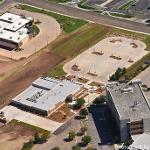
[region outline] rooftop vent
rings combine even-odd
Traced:
[[[129,93],[133,92],[133,90],[130,86],[129,88],[121,89],[121,92],[124,93]]]

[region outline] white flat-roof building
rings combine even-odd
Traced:
[[[69,95],[74,95],[81,91],[81,90],[83,86],[81,85],[68,80],[60,80],[47,77],[45,78],[40,77],[40,78],[31,83],[33,84],[17,96],[16,97],[12,99],[12,103],[11,104],[20,108],[43,115],[47,115],[52,112],[52,111],[63,103]]]
[[[28,37],[28,30],[27,26],[31,26],[32,24],[30,19],[26,19],[21,16],[17,15],[7,12],[0,16],[0,47],[10,50],[16,48],[23,43],[24,39]]]

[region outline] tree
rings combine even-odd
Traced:
[[[72,148],[72,150],[81,150],[80,146],[78,145],[74,145]]]
[[[55,147],[50,150],[60,150],[60,148],[59,147]]]
[[[71,130],[69,133],[69,139],[72,140],[74,139],[76,135],[75,131]]]
[[[35,145],[36,143],[40,143],[41,141],[41,139],[38,132],[36,132],[34,136],[34,141]]]
[[[77,104],[75,105],[75,109],[79,109],[85,104],[85,100],[82,98],[78,99],[77,100]]]
[[[83,134],[87,131],[87,127],[86,126],[82,126],[84,127],[80,127],[82,128],[80,129],[82,134]]]
[[[82,142],[86,145],[90,143],[92,139],[91,138],[90,136],[85,136],[82,138]]]
[[[98,97],[94,100],[93,104],[97,105],[102,104],[105,102],[106,102],[106,96],[102,95],[103,96]]]
[[[120,79],[126,72],[126,68],[121,68],[119,67],[116,71],[110,78],[111,81],[115,81]]]
[[[22,150],[28,150],[32,148],[33,146],[33,140],[28,141],[30,142],[24,143]]]
[[[86,117],[88,114],[88,110],[86,108],[82,108],[84,109],[81,109],[79,113],[81,114],[79,115],[83,118],[87,118]]]

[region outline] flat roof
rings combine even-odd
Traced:
[[[22,18],[19,18],[19,19],[5,27],[3,28],[5,29],[13,31],[16,31],[22,27],[30,21],[30,20]]]
[[[28,19],[22,18],[21,16],[17,15],[7,12],[5,13],[4,14],[0,16],[0,38],[3,39],[17,43],[21,42],[24,38],[28,36],[27,31],[28,33],[28,29],[25,26],[26,24],[30,22],[30,20]]]
[[[14,98],[11,100],[14,102],[22,104],[28,106],[33,107],[38,109],[47,111],[54,108],[57,103],[65,101],[66,97],[70,95],[70,94],[74,94],[80,90],[82,86],[83,85],[78,84],[68,80],[59,80],[47,77],[45,78],[39,77],[41,78],[39,78],[33,82],[31,86]]]
[[[24,39],[24,38],[28,36],[27,32],[29,31],[25,28],[22,28],[20,29],[16,32],[12,32],[5,30],[0,30],[0,38],[3,39],[10,41],[12,41],[16,43],[18,43]]]
[[[13,22],[20,18],[21,18],[21,16],[8,12],[6,12],[0,16],[0,20],[1,20],[12,23]]]
[[[143,118],[149,118],[150,116],[150,107],[149,103],[144,94],[139,83],[135,82],[130,83],[132,84],[126,83],[119,83],[115,82],[107,85],[107,89],[109,92],[113,100],[113,102],[120,117],[120,119],[130,119],[130,122],[135,121],[141,120]]]

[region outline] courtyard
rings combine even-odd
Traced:
[[[109,37],[104,39],[84,52],[82,53],[72,60],[64,65],[64,71],[70,75],[73,75],[89,79],[97,82],[106,83],[108,82],[109,78],[115,71],[118,67],[124,68],[122,67],[128,67],[148,53],[149,52],[145,51],[146,45],[145,43],[139,40],[125,37],[118,36],[116,37]]]

